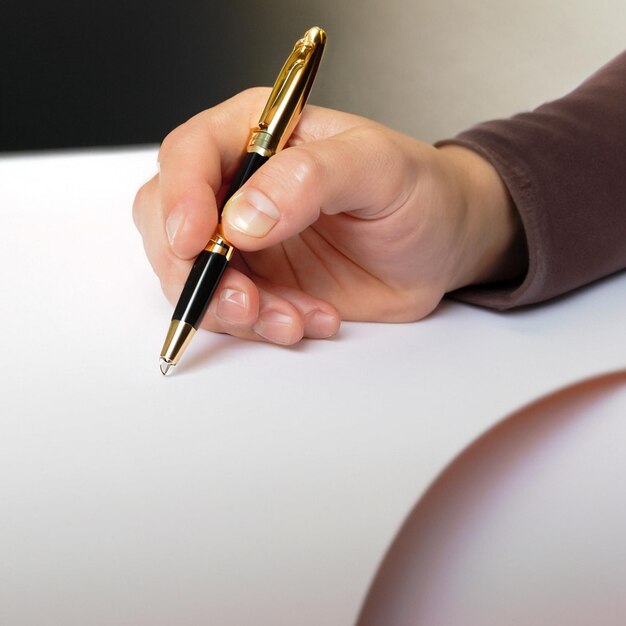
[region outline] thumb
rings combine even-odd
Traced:
[[[238,248],[249,251],[265,248],[298,234],[318,219],[321,213],[330,214],[349,212],[358,217],[367,218],[382,216],[387,208],[399,206],[397,200],[408,196],[407,189],[414,181],[408,159],[404,158],[402,150],[394,133],[374,125],[353,128],[328,138],[287,148],[266,162],[224,206],[222,220],[225,236]]]

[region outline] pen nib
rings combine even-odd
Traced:
[[[161,357],[160,360],[159,364],[161,373],[165,376],[167,375],[170,370],[174,367],[174,365],[171,360],[168,359],[164,357]]]

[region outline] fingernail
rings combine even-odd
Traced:
[[[284,344],[290,344],[294,342],[293,323],[292,318],[288,315],[276,311],[270,310],[262,313],[253,328],[258,335],[272,342]]]
[[[245,320],[247,312],[247,295],[242,291],[226,288],[222,290],[216,309],[216,316],[224,321],[231,323],[237,323]]]
[[[225,205],[222,218],[230,223],[232,227],[252,237],[263,237],[272,229],[281,217],[279,210],[275,205],[266,195],[255,189],[248,189],[235,194]]]
[[[170,246],[173,246],[177,235],[182,229],[186,216],[182,209],[175,209],[169,216],[166,221],[166,233]]]
[[[324,312],[320,310],[316,310],[309,316],[307,316],[307,323],[306,327],[307,335],[312,338],[319,338],[319,339],[331,337],[337,332],[338,322],[337,317]]]

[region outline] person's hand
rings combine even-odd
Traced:
[[[336,334],[341,319],[396,322],[419,320],[433,311],[445,293],[470,284],[514,277],[522,265],[515,243],[521,234],[516,212],[496,171],[474,152],[453,146],[438,149],[361,117],[308,105],[286,148],[261,167],[224,207],[223,225],[226,238],[238,249],[205,316],[202,327],[250,339],[262,339],[281,344],[293,344],[303,337],[322,338]],[[160,173],[139,190],[133,208],[134,220],[143,237],[145,250],[168,299],[175,304],[193,261],[213,234],[217,221],[217,207],[242,158],[250,127],[255,125],[269,91],[254,88],[196,116],[169,134],[159,149]]]

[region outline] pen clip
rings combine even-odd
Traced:
[[[326,39],[326,31],[314,26],[306,32],[303,38],[297,41],[291,54],[286,61],[277,78],[261,116],[257,127],[253,128],[247,150],[268,157],[282,149],[297,124],[313,84],[316,73],[320,63]]]

